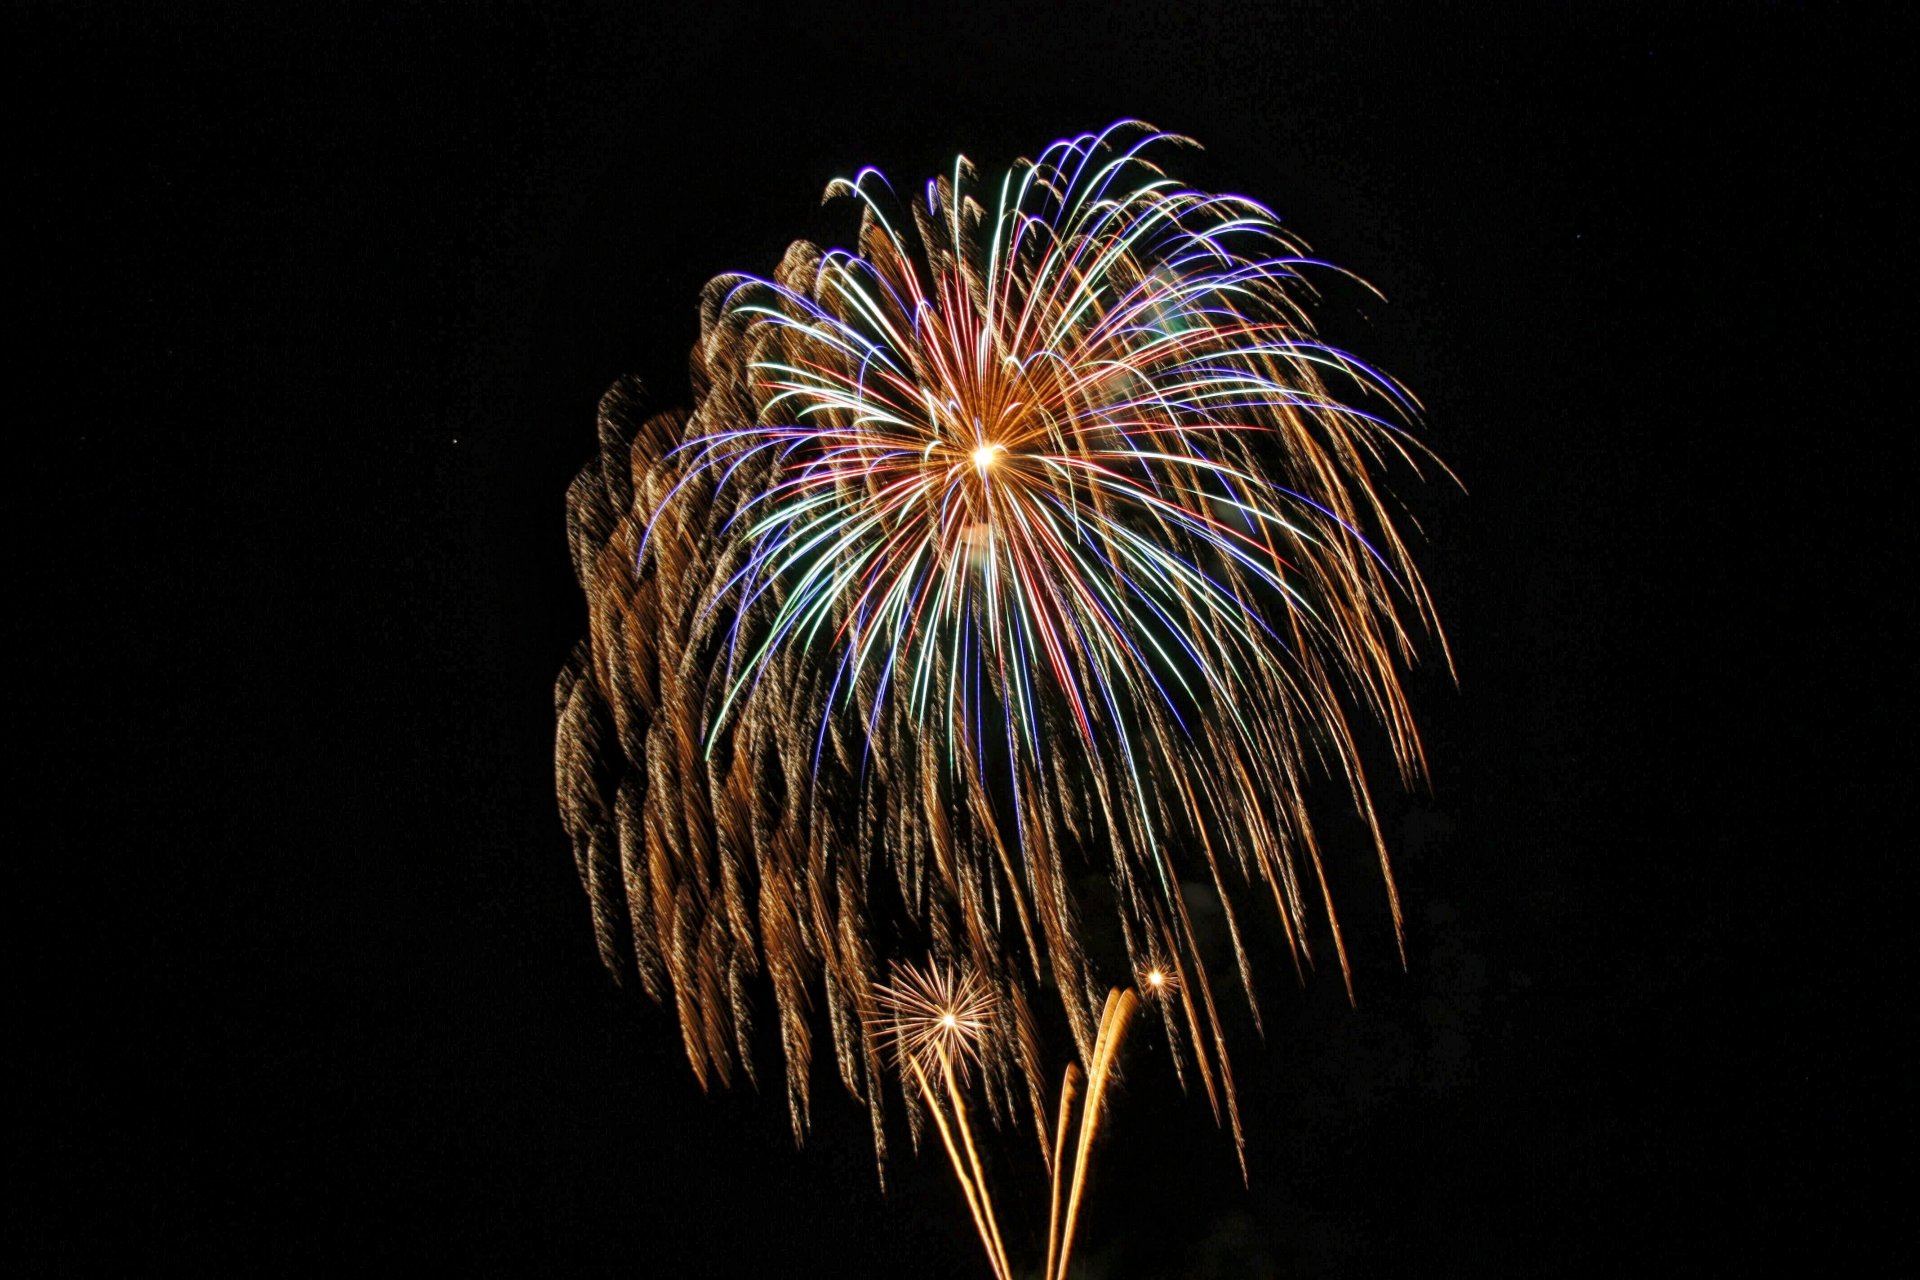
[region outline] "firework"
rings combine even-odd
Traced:
[[[869,1107],[880,1156],[886,1084],[916,1092],[934,1062],[972,1066],[996,1115],[1025,1109],[1052,1164],[1034,997],[1057,1000],[1092,1082],[1104,985],[1080,942],[1083,880],[1105,876],[1128,950],[1178,1050],[1185,1042],[1212,1104],[1244,1144],[1213,983],[1228,963],[1253,1001],[1240,897],[1270,900],[1298,968],[1310,960],[1316,900],[1344,975],[1348,962],[1305,796],[1314,775],[1331,772],[1370,831],[1397,937],[1401,914],[1354,726],[1378,723],[1406,782],[1425,768],[1401,681],[1420,631],[1439,637],[1427,592],[1388,511],[1387,472],[1427,462],[1406,428],[1416,406],[1398,383],[1316,337],[1306,309],[1317,264],[1258,202],[1181,187],[1153,159],[1182,141],[1130,122],[1057,144],[984,183],[966,161],[903,200],[871,169],[828,189],[860,215],[851,249],[794,244],[770,278],[723,276],[703,295],[692,410],[641,417],[627,385],[602,404],[602,456],[573,485],[569,529],[592,626],[557,685],[559,792],[606,963],[673,1007],[702,1084],[752,1070],[753,990],[771,991],[796,1138],[805,1133],[819,1007],[842,1084]],[[963,990],[877,984],[876,937],[911,936]],[[1224,911],[1232,958],[1202,955],[1182,884],[1208,886]],[[929,1009],[990,1008],[968,1029],[925,1022]]]
[[[912,1080],[933,1119],[995,1274],[1002,1280],[1011,1280],[1011,1271],[975,1141],[955,1063],[977,1056],[978,1047],[995,1013],[993,998],[971,972],[960,974],[950,968],[919,969],[896,964],[893,984],[876,987],[876,1002],[882,1015],[880,1034],[893,1044],[898,1060]],[[967,1156],[964,1163],[952,1137],[957,1129]]]
[[[990,1026],[996,1006],[990,990],[971,971],[963,974],[949,966],[926,970],[896,964],[892,983],[874,988],[882,1037],[892,1043],[902,1062],[911,1057],[923,1064],[942,1059],[961,1064],[978,1059],[977,1046]]]
[[[1059,1175],[1065,1149],[1056,1152],[1053,1185],[1053,1214],[1050,1218],[1047,1278],[1066,1276],[1086,1180],[1088,1158],[1096,1135],[1104,1097],[1116,1057],[1138,1002],[1133,990],[1110,990],[1103,1010],[1089,1070],[1086,1096],[1082,1109],[1082,1122],[1065,1218],[1056,1237],[1052,1221],[1058,1217]],[[1075,1069],[1070,1067],[1063,1085],[1059,1117],[1059,1130],[1062,1149],[1071,1101],[1075,1091]]]
[[[1146,997],[1157,1000],[1172,999],[1179,991],[1181,986],[1177,968],[1169,961],[1151,958],[1136,971],[1136,987]]]
[[[1013,1274],[971,1127],[964,1093],[953,1063],[974,1053],[994,1015],[993,1000],[971,976],[946,968],[925,969],[896,965],[892,984],[875,988],[882,1014],[881,1035],[892,1042],[934,1122],[997,1280],[1010,1280]],[[1069,1064],[1064,1075],[1057,1114],[1050,1183],[1046,1280],[1065,1276],[1086,1183],[1089,1160],[1114,1063],[1138,1002],[1133,990],[1109,991],[1094,1045],[1064,1219],[1061,1198],[1069,1125],[1083,1080],[1077,1064]]]

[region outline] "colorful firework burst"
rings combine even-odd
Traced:
[[[1430,599],[1390,514],[1384,474],[1429,457],[1405,430],[1415,403],[1393,380],[1316,337],[1305,308],[1316,263],[1258,202],[1183,188],[1149,157],[1178,139],[1126,122],[1057,144],[983,188],[966,160],[903,203],[873,169],[828,188],[861,211],[853,250],[794,244],[772,278],[722,277],[706,293],[695,363],[696,411],[631,425],[623,396],[609,397],[608,456],[575,485],[572,528],[594,632],[561,681],[561,788],[607,959],[674,1003],[700,1078],[750,1063],[748,982],[763,972],[774,988],[797,1132],[803,1129],[812,1053],[808,990],[823,988],[842,1081],[869,1104],[882,1146],[873,904],[898,902],[940,967],[959,963],[1003,1013],[966,1041],[996,1109],[1011,1108],[1019,1078],[1035,1118],[1046,1116],[1030,992],[1050,987],[1089,1061],[1103,986],[1081,947],[1079,880],[1105,874],[1134,968],[1167,974],[1158,1003],[1177,1054],[1188,1040],[1208,1095],[1243,1142],[1211,980],[1181,884],[1209,885],[1222,907],[1241,984],[1253,1000],[1236,886],[1271,897],[1297,966],[1311,959],[1308,901],[1320,899],[1343,974],[1348,965],[1305,795],[1319,767],[1338,775],[1372,835],[1397,936],[1401,913],[1352,721],[1355,710],[1381,725],[1405,782],[1425,769],[1401,680],[1419,626],[1438,636]],[[622,757],[609,787],[599,745],[610,739]]]

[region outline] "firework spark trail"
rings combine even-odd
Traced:
[[[956,1104],[956,1120],[966,1140],[968,1159],[964,1164],[952,1136],[952,1130],[939,1103],[939,1096],[919,1057],[908,1057],[905,1065],[918,1087],[936,1126],[956,1177],[960,1184],[977,1231],[995,1274],[1001,1280],[1011,1280],[1011,1271],[1005,1256],[989,1194],[980,1169],[964,1114],[958,1108],[960,1095],[952,1083],[951,1070],[941,1054],[950,1099]]]
[[[1055,1155],[1050,1172],[1050,1192],[1048,1234],[1048,1252],[1043,1277],[1050,1279],[1055,1273],[1059,1247],[1060,1181],[1071,1109],[1078,1092],[1080,1075],[1078,1065],[1070,1063],[1064,1074],[1058,1107],[1054,1148]]]
[[[1090,1065],[1086,1100],[1082,1110],[1081,1129],[1065,1218],[1058,1241],[1058,1268],[1049,1267],[1048,1277],[1064,1277],[1068,1269],[1079,1210],[1085,1188],[1088,1159],[1098,1128],[1105,1090],[1113,1068],[1113,1063],[1137,1005],[1137,998],[1132,990],[1115,989],[1109,993],[1103,1012],[1094,1056]],[[1063,1089],[1062,1130],[1065,1126],[1065,1105],[1067,1090]],[[1054,1251],[1050,1240],[1049,1260]]]
[[[1400,677],[1422,628],[1445,650],[1426,590],[1388,511],[1385,472],[1429,460],[1404,427],[1416,406],[1393,380],[1316,338],[1305,308],[1316,263],[1257,202],[1182,188],[1150,158],[1178,140],[1128,121],[1054,146],[985,186],[964,160],[901,207],[873,169],[828,188],[861,213],[852,249],[792,245],[772,276],[716,279],[702,298],[692,412],[641,419],[625,384],[603,402],[601,456],[569,491],[569,535],[592,626],[557,685],[559,792],[605,963],[673,1006],[701,1083],[751,1070],[752,989],[771,987],[796,1138],[805,1134],[818,1011],[843,1085],[870,1108],[877,1154],[884,1156],[883,1083],[888,1075],[876,1022],[876,918],[900,922],[938,964],[958,963],[1004,1011],[969,1047],[991,1111],[1046,1113],[1030,992],[1053,990],[1085,1063],[1092,1063],[1103,985],[1081,946],[1080,880],[1105,873],[1133,967],[1155,962],[1179,979],[1156,1001],[1243,1148],[1223,1023],[1181,884],[1212,885],[1250,1007],[1254,992],[1236,891],[1263,883],[1303,974],[1316,896],[1345,976],[1347,955],[1304,795],[1316,771],[1337,775],[1372,836],[1397,936],[1401,914],[1356,726],[1378,722],[1406,782],[1425,767]]]

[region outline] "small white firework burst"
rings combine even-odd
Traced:
[[[991,1028],[997,1004],[992,990],[976,972],[945,965],[916,966],[895,964],[888,983],[875,985],[875,995],[882,1019],[876,1031],[904,1061],[911,1059],[928,1068],[944,1059],[963,1074],[967,1060],[979,1061],[979,1043]]]

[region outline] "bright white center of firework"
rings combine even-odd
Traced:
[[[1162,986],[1166,978],[1160,970],[1154,969],[1148,975],[1149,984],[1156,986]]]
[[[1002,450],[1002,446],[994,444],[983,444],[974,450],[972,454],[972,460],[978,469],[984,473],[995,464]]]
[[[944,1027],[950,1030],[957,1028],[957,1018],[955,1014],[948,1012],[942,1016],[941,1022]]]

